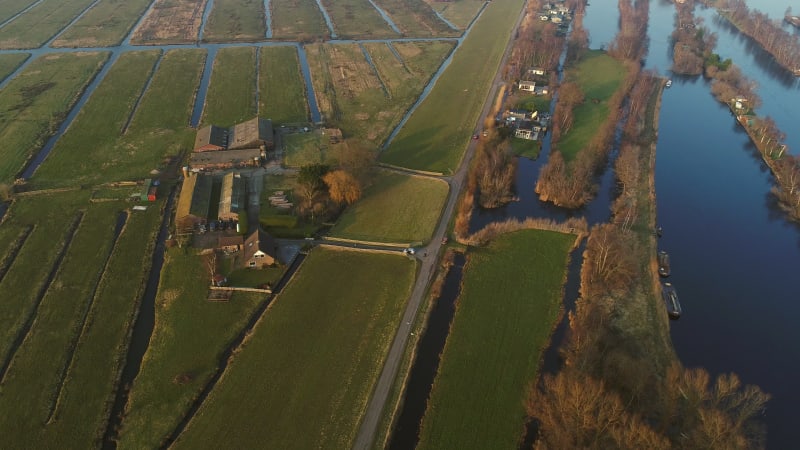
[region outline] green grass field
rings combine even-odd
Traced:
[[[7,0],[0,3],[0,23],[4,22],[20,12],[33,3],[37,0]]]
[[[215,0],[213,9],[204,30],[203,39],[210,42],[229,41],[253,41],[265,39],[266,30],[264,4],[264,0]]]
[[[472,250],[465,268],[461,294],[422,425],[418,448],[517,448],[525,429],[526,416],[524,402],[528,386],[535,379],[541,353],[558,316],[566,273],[566,261],[575,236],[546,231],[525,230],[498,237],[488,247]]]
[[[31,181],[35,187],[48,187],[81,184],[96,184],[110,181],[146,179],[150,171],[160,166],[164,157],[189,150],[192,145],[195,132],[187,126],[203,66],[205,50],[187,50],[171,50],[164,55],[149,87],[138,106],[126,134],[120,134],[133,106],[153,66],[157,52],[140,52],[123,55],[101,84]]]
[[[259,49],[259,101],[258,110],[261,117],[272,119],[274,125],[296,122],[305,122],[309,120],[309,113],[304,82],[300,70],[299,61],[296,48],[289,46],[263,47]]]
[[[0,152],[0,158],[4,162],[0,166],[0,182],[8,182],[22,169],[25,161],[41,148],[49,137],[57,131],[58,127],[91,79],[107,58],[108,53],[81,53],[43,56],[32,62],[0,92],[0,137],[5,143]]]
[[[538,157],[541,150],[541,140],[535,141],[518,138],[512,136],[510,141],[513,154],[531,159],[535,159]]]
[[[251,119],[256,116],[256,97],[255,93],[256,85],[256,74],[255,70],[256,58],[255,47],[243,47],[241,48],[224,48],[219,50],[215,59],[211,79],[201,122],[201,126],[212,124],[227,127]]]
[[[574,108],[574,125],[557,143],[558,150],[563,154],[566,161],[571,161],[586,145],[604,122],[609,113],[608,102],[615,92],[620,88],[625,77],[625,67],[618,61],[600,50],[593,50],[588,52],[576,66],[567,71],[566,79],[577,83],[581,88],[584,94],[585,101]]]
[[[321,1],[333,23],[334,29],[337,34],[338,38],[348,38],[352,39],[365,38],[386,38],[399,37],[397,33],[393,30],[376,9],[366,0],[321,0]]]
[[[437,17],[432,7],[422,0],[375,0],[375,3],[379,5],[391,18],[394,23],[406,36],[419,37],[433,37],[456,36],[460,35],[460,32],[449,27],[447,24]]]
[[[300,167],[312,164],[330,164],[334,162],[332,155],[330,153],[330,145],[327,137],[321,134],[320,130],[314,130],[313,132],[305,133],[296,133],[283,135],[284,151],[284,165],[291,167]]]
[[[434,9],[440,12],[443,17],[460,29],[464,30],[478,13],[481,7],[485,4],[485,0],[462,0],[450,2],[438,2],[435,0],[425,0]]]
[[[53,43],[53,47],[96,47],[116,45],[120,44],[150,3],[150,0],[102,0],[92,8],[80,19],[61,34]]]
[[[0,55],[0,82],[1,82],[12,73],[24,62],[30,57],[30,54],[24,53],[17,54],[4,54]]]
[[[315,91],[321,112],[328,121],[341,129],[346,136],[377,143],[384,141],[423,90],[426,84],[449,52],[451,43],[440,43],[434,46],[427,43],[405,43],[395,47],[404,59],[401,63],[388,46],[381,43],[368,43],[363,45],[370,55],[375,68],[368,63],[360,46],[356,44],[314,44],[306,47]]]
[[[0,285],[7,296],[2,308],[4,343],[12,332],[19,332],[19,323],[31,313],[32,303],[62,246],[62,240],[80,208],[85,213],[56,275],[42,299],[38,314],[26,339],[17,351],[5,379],[0,404],[7,413],[0,416],[0,428],[6,445],[17,448],[84,448],[92,446],[102,437],[128,341],[128,334],[141,294],[152,247],[142,243],[151,241],[155,225],[160,216],[158,207],[131,214],[113,250],[111,245],[118,212],[129,206],[126,202],[87,203],[89,190],[69,193],[20,199],[12,207],[2,228],[20,230],[32,223],[37,224]],[[43,251],[52,256],[43,259]],[[4,345],[3,358],[8,353]]]
[[[426,99],[412,115],[385,151],[380,156],[380,161],[405,167],[450,173],[457,168],[478,120],[481,108],[487,95],[516,19],[521,10],[522,2],[518,0],[490,3],[480,20],[475,25]]]
[[[343,251],[319,248],[312,251],[288,286],[275,300],[223,377],[175,445],[177,449],[203,447],[301,449],[318,448],[350,448],[354,440],[360,418],[379,373],[415,276],[415,264],[409,259],[393,255]]]
[[[245,325],[254,311],[265,298],[264,294],[236,293],[229,302],[207,302],[209,275],[202,259],[191,249],[172,248],[167,254],[156,300],[156,324],[140,372],[133,385],[118,448],[156,448],[171,433],[217,368],[221,354]]]
[[[87,7],[92,4],[93,0],[45,0],[13,21],[7,24],[0,31],[0,49],[30,49],[39,47],[56,34]]]
[[[362,199],[347,208],[331,231],[331,236],[353,239],[384,242],[424,242],[429,240],[434,231],[448,194],[448,185],[440,180],[380,171],[373,185],[366,190]]]
[[[272,25],[273,37],[279,39],[293,39],[301,41],[308,41],[318,38],[330,38],[330,32],[315,0],[274,0],[269,2],[272,12]]]

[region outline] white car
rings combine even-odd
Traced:
[[[415,253],[415,249],[413,248],[407,248],[403,250],[403,253],[407,255],[414,255]]]

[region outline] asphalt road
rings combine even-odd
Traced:
[[[474,156],[477,142],[470,139],[467,149],[455,174],[447,180],[450,188],[447,202],[433,236],[428,246],[417,249],[416,256],[421,262],[419,273],[396,334],[392,343],[381,373],[368,404],[353,447],[356,450],[364,450],[372,448],[378,426],[407,344],[413,322],[433,276],[441,247],[442,238],[446,235],[450,218],[452,217],[459,195],[466,179],[469,163]],[[503,84],[501,67],[504,67],[513,45],[513,39],[510,39],[476,125],[475,129],[481,129],[484,118],[489,115],[498,88]],[[522,12],[510,36],[515,35],[523,16]]]

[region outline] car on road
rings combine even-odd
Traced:
[[[478,134],[474,134],[472,137],[472,140],[477,140],[479,139],[479,135]]]
[[[414,255],[415,253],[415,249],[412,247],[407,248],[403,249],[403,254],[410,255]]]

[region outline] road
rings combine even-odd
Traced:
[[[447,233],[448,226],[467,176],[469,164],[475,153],[477,142],[471,139],[457,171],[448,179],[449,189],[448,199],[430,243],[425,247],[418,249],[416,254],[421,264],[417,278],[396,334],[362,420],[353,448],[357,450],[366,450],[372,447],[380,420],[398,371],[419,306],[424,298],[438,262],[442,239]],[[494,97],[498,89],[503,83],[501,70],[505,65],[513,44],[513,39],[509,39],[506,49],[474,129],[482,128],[483,119],[488,116],[494,102]],[[515,36],[523,16],[521,13],[510,36]]]

